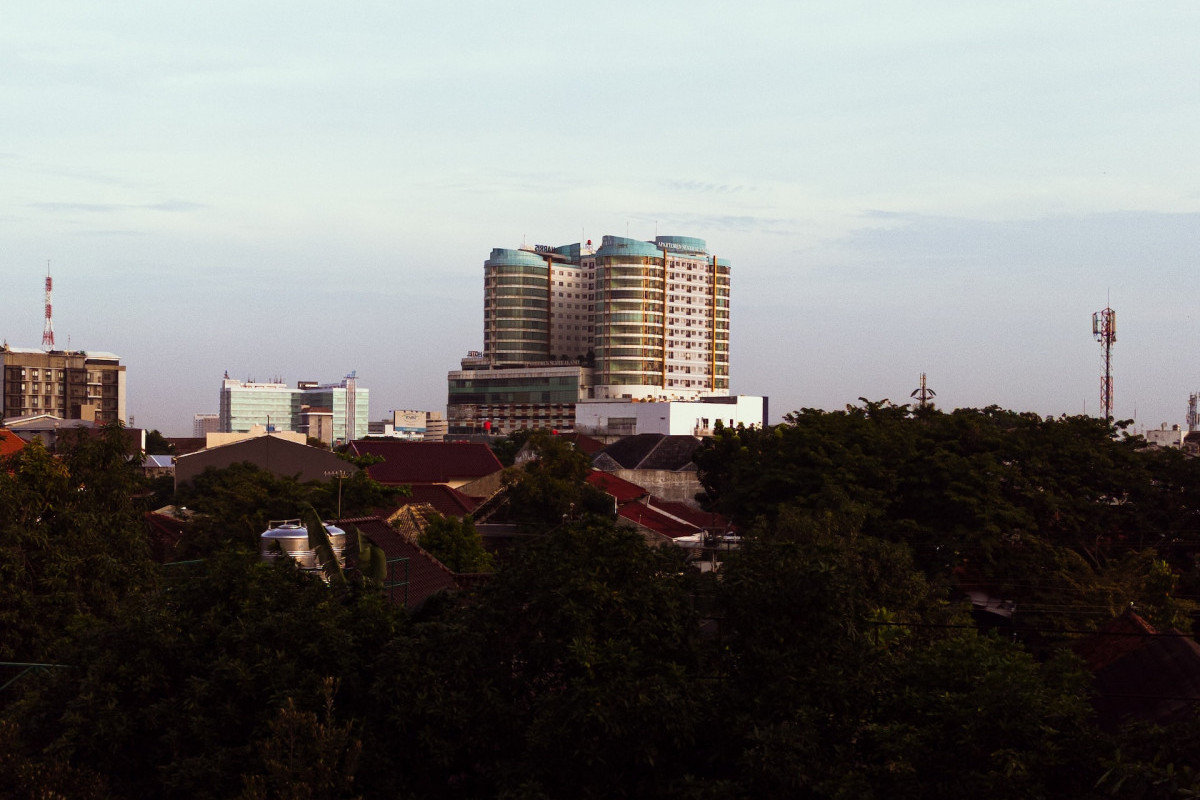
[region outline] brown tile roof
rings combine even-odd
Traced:
[[[408,535],[396,531],[386,522],[378,517],[361,517],[332,520],[334,524],[350,533],[349,526],[355,527],[374,544],[384,550],[389,562],[400,559],[391,564],[390,583],[397,584],[384,588],[394,603],[411,608],[417,607],[433,594],[458,588],[454,574],[430,554],[415,544],[415,537],[410,541]]]
[[[351,452],[356,455],[370,454],[385,458],[383,462],[368,466],[368,472],[373,479],[384,484],[448,483],[454,481],[469,481],[502,470],[502,465],[489,448],[482,444],[455,442],[417,442],[374,440],[358,440],[351,443]]]

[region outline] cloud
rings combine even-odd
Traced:
[[[752,192],[757,191],[757,187],[739,184],[735,185],[714,183],[692,180],[669,180],[664,183],[664,187],[671,190],[699,194],[720,194],[724,195],[745,192]]]
[[[658,223],[659,230],[668,229],[695,231],[715,231],[768,234],[790,233],[796,228],[794,220],[767,216],[665,212],[635,212],[629,216],[632,221]]]
[[[85,213],[106,214],[129,210],[147,210],[171,213],[181,213],[197,211],[206,208],[204,204],[174,200],[148,204],[86,203],[49,202],[30,204],[29,208],[56,213]]]

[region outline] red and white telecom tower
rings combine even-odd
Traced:
[[[1114,394],[1111,368],[1112,364],[1112,346],[1116,341],[1116,319],[1114,309],[1106,308],[1093,314],[1093,334],[1095,339],[1101,343],[1103,351],[1104,374],[1101,380],[1101,403],[1106,421],[1112,419],[1112,411]]]
[[[45,308],[44,327],[42,341],[42,346],[43,350],[48,351],[53,350],[55,345],[52,321],[52,279],[50,275],[49,261],[47,267],[47,276],[45,280]]]

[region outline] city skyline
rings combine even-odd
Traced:
[[[139,426],[185,436],[196,412],[216,412],[221,376],[325,380],[354,370],[371,390],[376,418],[393,408],[445,409],[445,376],[469,350],[483,350],[478,262],[493,246],[693,234],[736,264],[731,315],[731,393],[769,395],[774,419],[800,407],[840,408],[860,397],[906,402],[924,372],[941,408],[997,406],[1046,414],[1100,413],[1101,351],[1091,336],[1091,314],[1111,304],[1121,320],[1114,354],[1115,414],[1149,428],[1184,422],[1188,393],[1200,389],[1187,347],[1200,333],[1187,289],[1200,242],[1200,183],[1189,145],[1200,131],[1193,42],[1200,11],[1182,2],[1135,8],[1077,3],[971,8],[949,3],[817,8],[773,2],[743,10],[679,3],[575,9],[536,3],[400,9],[381,3],[334,11],[315,4],[170,8],[136,2],[113,8],[77,3],[6,8],[0,17],[0,99],[10,118],[0,145],[5,190],[0,195],[0,334],[15,348],[40,342],[46,261],[53,275],[56,346],[117,353],[128,370],[128,412]]]

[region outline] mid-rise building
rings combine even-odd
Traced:
[[[730,262],[709,254],[704,239],[660,235],[650,242],[605,235],[596,249],[590,243],[494,250],[484,264],[484,350],[464,358],[461,369],[450,373],[447,418],[452,434],[490,429],[505,432],[526,427],[573,427],[575,402],[586,399],[686,400],[729,395]]]
[[[49,414],[66,419],[81,419],[99,423],[128,422],[126,414],[126,369],[116,354],[94,351],[37,350],[30,348],[14,348],[5,344],[0,347],[0,380],[2,384],[3,414],[5,418]]]
[[[322,384],[312,381],[301,381],[293,388],[279,381],[263,383],[224,378],[220,394],[220,431],[228,433],[249,432],[254,425],[261,425],[268,431],[298,431],[327,443],[349,441],[367,434],[369,417],[369,390],[358,385],[355,373],[351,373],[338,383]]]
[[[209,432],[220,432],[220,415],[213,413],[198,413],[194,415],[193,426],[193,438],[204,438]]]

